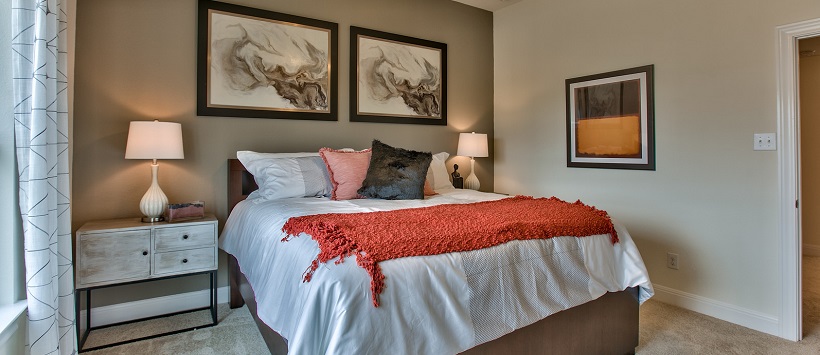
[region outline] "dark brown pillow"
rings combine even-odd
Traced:
[[[366,197],[391,200],[424,199],[424,185],[428,168],[432,159],[432,154],[428,152],[421,152],[392,147],[375,139],[372,144],[372,154],[366,176],[358,193]]]

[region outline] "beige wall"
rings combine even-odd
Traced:
[[[240,118],[196,117],[196,0],[175,1],[79,0],[77,15],[74,117],[73,224],[75,229],[89,220],[140,215],[138,204],[150,181],[149,162],[123,159],[129,121],[157,119],[180,122],[183,126],[185,160],[160,161],[159,182],[171,201],[204,200],[207,211],[217,215],[222,224],[227,216],[226,199],[227,159],[235,157],[235,151],[246,149],[271,152],[316,151],[322,146],[364,148],[375,138],[392,145],[414,149],[455,152],[459,132],[470,131],[492,133],[493,89],[492,13],[447,0],[413,0],[381,1],[377,0],[233,1],[238,4],[339,23],[339,122],[333,122]],[[348,118],[349,29],[352,25],[442,42],[448,44],[448,126],[351,123]],[[201,289],[205,281],[188,281],[184,290],[178,286],[179,280],[95,293],[100,305],[167,293],[173,291]],[[479,179],[488,190],[493,186],[492,157],[476,161]],[[220,285],[226,285],[224,257],[221,262]],[[457,162],[469,167],[467,158],[457,158]]]
[[[780,317],[780,263],[779,259],[777,151],[752,151],[753,133],[776,132],[776,26],[820,17],[820,2],[812,0],[696,1],[678,2],[639,0],[626,2],[599,0],[567,1],[526,0],[494,13],[495,69],[495,190],[582,200],[607,210],[628,228],[640,249],[654,283],[728,305],[757,318]],[[657,171],[640,171],[566,168],[565,79],[649,64],[655,64],[655,107]],[[679,253],[679,271],[666,268],[666,252]]]
[[[820,198],[820,138],[820,87],[820,37],[800,41],[800,49],[811,48],[818,52],[815,56],[799,57],[800,79],[800,101],[801,165],[802,232],[803,244],[810,246],[814,250],[820,250]]]

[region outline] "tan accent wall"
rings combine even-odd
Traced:
[[[333,122],[196,116],[196,81],[197,0],[174,1],[80,0],[77,9],[74,115],[73,226],[75,230],[89,220],[135,216],[141,215],[137,204],[150,183],[149,162],[123,159],[129,122],[135,120],[159,120],[181,122],[183,130],[185,160],[160,161],[159,183],[171,201],[204,200],[207,211],[216,215],[222,227],[227,216],[226,202],[227,158],[234,158],[237,150],[272,152],[315,151],[324,146],[366,148],[374,138],[394,146],[455,154],[459,132],[470,131],[488,133],[492,142],[493,118],[493,46],[491,13],[447,0],[344,0],[273,1],[255,0],[231,1],[237,4],[339,23],[339,61],[339,121]],[[348,122],[349,30],[350,25],[448,43],[448,127]],[[201,280],[178,280],[95,292],[95,306],[206,288],[204,276]],[[478,176],[486,190],[493,187],[492,157],[475,160]],[[222,254],[219,286],[226,285],[225,260]],[[457,158],[446,163],[451,170],[453,162],[469,168],[468,158]]]
[[[820,17],[820,2],[809,0],[695,1],[677,2],[641,0],[627,2],[600,0],[578,1],[525,0],[494,13],[495,73],[495,190],[558,197],[573,201],[577,199],[609,211],[634,237],[654,283],[709,300],[720,302],[776,322],[780,315],[781,277],[777,151],[753,151],[753,133],[777,132],[776,27]],[[565,79],[640,66],[654,63],[657,172],[566,167],[566,121]],[[666,252],[679,253],[679,271],[666,268]]]

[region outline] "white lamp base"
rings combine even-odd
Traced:
[[[151,165],[152,171],[152,183],[147,192],[145,193],[140,202],[140,210],[145,217],[142,218],[142,222],[150,223],[162,221],[164,220],[163,213],[168,203],[167,197],[159,186],[157,180],[158,166],[155,162]]]
[[[464,180],[464,188],[467,189],[479,190],[480,186],[480,182],[475,174],[474,162],[474,158],[471,158],[471,172],[469,176]]]

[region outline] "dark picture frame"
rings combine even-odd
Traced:
[[[197,116],[210,116],[319,120],[336,121],[338,102],[337,60],[338,56],[338,24],[330,22],[208,0],[198,0],[197,82]]]
[[[447,125],[447,44],[352,26],[350,30],[350,118],[351,122],[366,122],[433,125]]]
[[[654,64],[639,67],[574,78],[566,79],[567,129],[567,167],[622,169],[655,170],[654,105]]]

